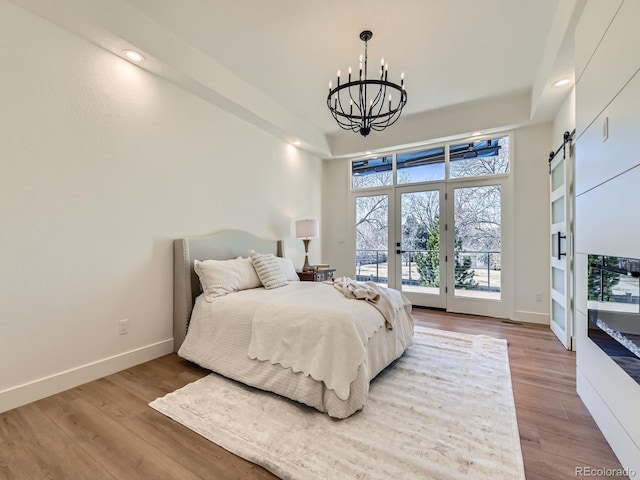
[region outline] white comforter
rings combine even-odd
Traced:
[[[393,325],[397,312],[411,303],[397,291],[371,290],[372,295],[354,296],[350,294],[352,289],[334,289],[331,285],[319,284],[312,295],[300,295],[300,291],[288,289],[274,289],[269,301],[258,310],[253,318],[249,357],[279,365],[310,376],[335,391],[339,398],[345,400],[349,397],[351,383],[357,378],[359,368],[365,360],[367,343],[374,333],[386,324]],[[364,305],[363,299],[385,305],[386,315],[373,315],[370,306]],[[365,288],[364,284],[341,281],[339,284]]]
[[[382,315],[370,304],[357,300],[348,300],[331,286],[312,282],[293,282],[281,289],[267,290],[260,288],[245,290],[219,297],[209,304],[201,294],[196,300],[186,338],[178,353],[182,357],[213,371],[251,386],[279,394],[310,406],[337,418],[346,418],[363,407],[367,399],[370,381],[390,363],[397,358],[412,344],[413,328],[414,324],[410,306],[400,311],[393,330],[379,328],[368,341],[366,348],[366,358],[359,368],[357,379],[350,384],[350,394],[347,400],[340,399],[333,390],[310,376],[269,362],[249,358],[248,351],[251,338],[252,324],[256,315],[273,297],[274,292],[286,293],[296,296],[309,296],[322,289],[333,291],[335,301],[344,302],[377,318],[380,325],[384,323]],[[325,306],[335,305],[333,300]]]

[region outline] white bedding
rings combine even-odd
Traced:
[[[396,294],[399,300],[395,307],[386,292],[373,291],[378,298],[384,297],[389,306],[387,316],[393,316],[388,323],[382,315],[372,315],[371,308],[364,304],[368,297],[357,300],[338,289],[340,296],[326,283],[307,289],[314,295],[304,295],[297,289],[278,289],[273,292],[269,300],[260,306],[253,318],[251,339],[249,347],[249,358],[267,361],[311,376],[315,380],[321,381],[341,399],[345,400],[349,397],[351,383],[356,379],[360,365],[364,362],[368,341],[377,330],[394,321],[398,310],[410,306],[410,302],[397,291],[389,291]]]
[[[345,297],[355,299],[367,301],[376,307],[383,316],[386,322],[386,328],[393,329],[397,309],[410,305],[410,302],[399,291],[380,286],[371,281],[367,282],[359,282],[347,277],[341,277],[336,279],[332,282],[332,286],[342,293]]]
[[[252,386],[271,391],[308,405],[337,418],[345,418],[364,406],[367,397],[370,380],[390,363],[401,355],[411,343],[413,332],[413,320],[410,314],[410,308],[399,310],[393,330],[384,329],[385,319],[375,307],[363,301],[348,299],[330,285],[310,282],[296,282],[280,288],[268,291],[262,288],[246,290],[219,297],[209,304],[200,296],[196,301],[186,339],[179,351],[179,355],[204,367]],[[366,317],[366,324],[375,325],[372,332],[363,335],[369,339],[355,375],[345,395],[338,396],[335,390],[309,376],[269,362],[250,359],[248,354],[253,322],[259,312],[272,302],[275,292],[277,296],[297,299],[298,305],[305,303],[302,299],[315,294],[325,309],[341,314],[345,311],[353,311],[357,316]]]

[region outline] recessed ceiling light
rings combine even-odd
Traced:
[[[473,132],[472,135],[473,136],[478,136],[482,135],[482,132],[480,131],[475,131],[477,132]]]
[[[295,146],[300,146],[302,142],[298,140],[294,141],[291,143]]]
[[[365,154],[368,155],[372,154],[372,151],[366,151]]]
[[[567,85],[571,83],[571,81],[569,78],[566,78],[555,81],[553,84],[554,87],[562,87]]]
[[[144,56],[140,53],[134,50],[125,50],[121,53],[128,59],[135,62],[140,62],[144,60]]]

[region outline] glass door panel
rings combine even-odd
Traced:
[[[564,223],[565,219],[565,198],[563,193],[559,198],[552,202],[552,224],[560,223]]]
[[[501,185],[487,185],[481,186],[454,188],[454,246],[453,251],[454,295],[458,296],[485,299],[500,300],[502,288],[501,275],[501,244],[502,238]]]
[[[388,247],[389,215],[389,195],[358,196],[355,203],[356,209],[356,277],[357,281],[372,281],[384,286],[388,286]]]
[[[552,184],[551,187],[551,191],[554,191],[564,186],[565,180],[565,164],[564,159],[561,159],[555,166],[552,170],[551,175],[551,180]]]
[[[400,289],[414,304],[444,309],[446,302],[444,292],[446,284],[446,271],[444,260],[445,243],[443,226],[441,221],[443,208],[444,186],[408,187],[397,190],[396,204],[398,209],[399,229],[397,236],[399,240],[396,244],[396,288]]]
[[[564,295],[566,292],[566,279],[565,270],[556,267],[552,267],[552,288],[560,293]]]
[[[561,329],[564,330],[566,327],[566,311],[563,305],[556,300],[552,298],[552,316],[551,320]]]

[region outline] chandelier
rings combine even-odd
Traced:
[[[364,57],[360,54],[359,63],[359,75],[357,80],[352,80],[352,70],[349,66],[347,83],[341,83],[341,71],[337,71],[337,85],[334,89],[329,81],[329,93],[327,99],[327,105],[332,115],[341,128],[359,133],[363,136],[367,136],[372,130],[380,132],[397,121],[407,101],[407,94],[404,88],[404,73],[401,74],[400,85],[387,80],[388,74],[388,65],[382,59],[378,78],[368,79],[368,61],[367,50],[368,42],[373,36],[372,31],[366,30],[360,33],[360,38],[365,44]]]

